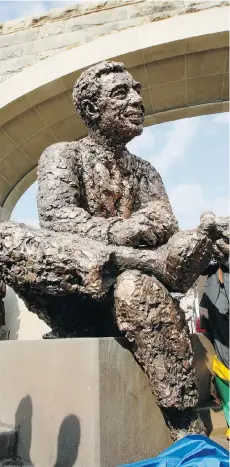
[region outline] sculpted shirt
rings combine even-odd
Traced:
[[[116,157],[112,151],[107,150],[85,138],[77,142],[55,144],[44,151],[38,165],[38,209],[41,228],[50,228],[57,231],[66,231],[75,233],[107,243],[109,230],[114,224],[125,219],[136,213],[145,215],[150,203],[154,203],[150,209],[151,214],[157,218],[155,223],[160,244],[165,243],[178,228],[177,222],[174,216],[160,176],[156,170],[147,162],[131,154],[127,150],[123,150],[120,157]]]

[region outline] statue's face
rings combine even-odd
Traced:
[[[144,114],[144,108],[142,99],[140,95],[141,85],[135,81],[127,71],[118,73],[113,72],[101,76],[101,88],[100,97],[98,101],[98,110],[100,115],[99,124],[100,132],[117,139],[117,136],[126,143],[136,136],[141,134],[143,130]]]

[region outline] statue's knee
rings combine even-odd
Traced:
[[[115,310],[117,322],[120,329],[127,330],[131,330],[132,326],[142,328],[148,326],[149,316],[149,311],[155,301],[159,301],[158,282],[155,278],[148,276],[136,270],[130,270],[126,271],[118,277],[114,295],[115,303]]]
[[[147,328],[152,329],[162,324],[169,326],[174,322],[178,322],[180,316],[178,306],[177,308],[168,290],[154,277],[142,273],[136,270],[127,270],[118,277],[114,295],[115,305],[115,311],[117,323],[120,329],[127,330],[133,327],[141,329]]]
[[[135,270],[130,270],[123,272],[117,279],[114,297],[115,295],[115,300],[118,301],[133,302],[135,299],[136,294],[140,284],[142,275],[139,271]]]
[[[137,270],[127,270],[118,277],[115,290],[115,300],[119,300],[134,305],[135,303],[139,305],[143,300],[145,303],[145,305],[158,305],[159,299],[162,300],[169,296],[169,292],[167,290],[155,277],[151,276],[151,277]]]

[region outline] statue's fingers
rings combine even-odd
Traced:
[[[202,213],[200,217],[200,222],[205,221],[203,220],[208,220],[212,221],[210,220],[214,221],[216,216],[215,215],[212,211],[206,211]]]
[[[218,250],[220,250],[221,253],[223,253],[223,255],[229,255],[230,251],[230,245],[228,241],[228,243],[222,239],[221,239],[216,242],[216,243]]]
[[[213,256],[215,259],[215,260],[219,261],[223,259],[224,257],[224,255],[220,249],[215,245],[213,245]]]

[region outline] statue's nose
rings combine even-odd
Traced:
[[[129,97],[130,103],[135,104],[141,104],[143,103],[141,95],[134,89],[131,89],[129,95]]]

